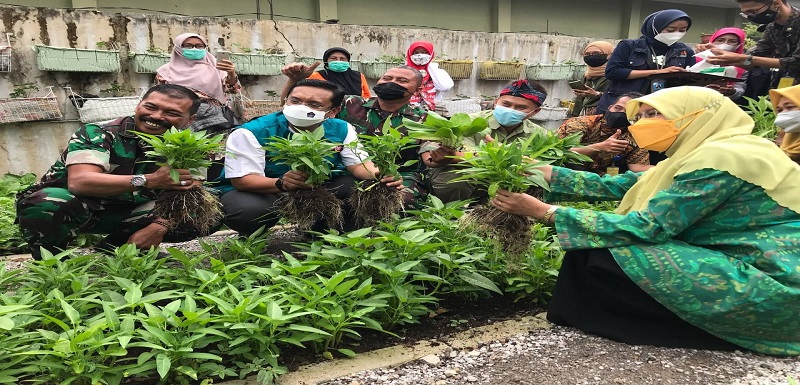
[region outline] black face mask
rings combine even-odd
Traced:
[[[405,87],[393,82],[388,82],[386,83],[378,84],[375,86],[373,88],[378,98],[385,100],[396,100],[403,99],[409,91]]]
[[[605,111],[604,117],[606,121],[606,125],[610,128],[619,129],[623,129],[629,127],[630,123],[625,112],[619,112]]]
[[[778,11],[772,10],[768,6],[765,11],[754,15],[750,15],[745,18],[754,23],[763,25],[768,24],[772,22],[776,19],[778,15]]]
[[[604,54],[594,54],[588,55],[583,58],[584,62],[591,67],[599,67],[607,63],[608,59],[608,55]]]

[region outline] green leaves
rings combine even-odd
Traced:
[[[147,156],[158,159],[157,164],[162,166],[166,165],[172,168],[170,175],[174,181],[178,182],[178,174],[176,169],[188,169],[194,175],[199,175],[201,168],[209,167],[212,163],[211,158],[212,154],[221,150],[223,145],[223,135],[218,135],[211,137],[207,136],[205,131],[193,132],[189,129],[179,130],[173,127],[160,135],[154,135],[142,132],[135,132],[135,134],[148,144],[152,149],[146,152]]]
[[[386,119],[380,135],[359,135],[359,143],[353,142],[352,147],[362,146],[369,155],[369,159],[364,159],[364,161],[371,160],[384,176],[389,175],[395,176],[398,175],[398,169],[402,166],[410,166],[417,161],[409,161],[401,165],[397,165],[397,160],[400,156],[401,151],[416,146],[417,140],[408,136],[404,135],[396,129],[391,127],[390,119]]]
[[[272,137],[263,148],[275,162],[289,166],[293,170],[303,172],[309,176],[305,183],[314,186],[319,186],[330,178],[333,164],[331,160],[336,153],[336,149],[342,143],[333,143],[324,138],[324,128],[320,126],[312,132],[302,130],[292,134],[290,138]]]
[[[543,174],[538,168],[547,165],[562,165],[566,163],[579,163],[590,159],[569,149],[580,145],[580,135],[571,135],[561,140],[554,132],[536,132],[526,139],[521,138],[510,143],[488,142],[481,142],[477,152],[465,154],[460,164],[463,168],[455,171],[462,175],[455,179],[470,181],[480,185],[487,186],[489,195],[494,196],[499,188],[513,192],[526,192],[528,188],[536,186],[549,190],[549,186],[544,179]]]
[[[408,129],[409,137],[420,140],[440,142],[442,145],[456,149],[460,149],[464,138],[474,135],[484,130],[488,127],[488,121],[483,118],[470,118],[468,114],[460,113],[454,114],[449,120],[429,110],[425,121],[420,123],[407,119],[403,119],[403,125]]]
[[[774,123],[776,115],[771,102],[767,96],[761,96],[756,100],[748,97],[744,97],[748,103],[747,108],[747,113],[753,118],[755,125],[753,131],[753,135],[760,136],[772,140],[776,138],[779,129]]]

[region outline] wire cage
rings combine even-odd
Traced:
[[[133,115],[136,107],[141,100],[142,94],[134,96],[114,97],[96,97],[88,98],[74,93],[71,87],[64,87],[73,105],[77,108],[81,122],[86,123],[92,123],[103,122],[127,116]]]
[[[533,65],[527,65],[525,69],[526,78],[530,80],[561,80],[570,79],[573,77],[575,70],[575,66],[567,64],[535,64]]]
[[[0,123],[8,123],[49,120],[54,120],[64,118],[59,106],[58,101],[53,91],[52,87],[48,87],[48,91],[46,95],[41,97],[19,98],[12,98],[0,99]]]
[[[473,60],[442,60],[440,61],[436,61],[441,69],[445,70],[450,76],[453,80],[461,80],[468,79],[471,77],[473,70]]]
[[[479,78],[484,80],[516,80],[521,78],[522,71],[524,66],[524,62],[504,62],[486,61],[481,64]]]
[[[555,121],[566,120],[569,109],[561,107],[543,106],[538,113],[531,118],[536,121]]]
[[[32,48],[36,51],[38,69],[45,71],[84,72],[119,72],[120,68],[119,51],[102,50],[82,49],[37,45]]]
[[[457,113],[473,113],[482,111],[481,104],[481,99],[470,98],[472,99],[446,100],[443,101],[444,108],[444,112],[445,116],[451,116]]]
[[[236,64],[236,73],[243,75],[268,75],[266,76],[280,75],[282,69],[285,64],[287,55],[283,54],[268,54],[246,53],[230,53],[231,60]]]
[[[257,117],[270,114],[281,110],[281,103],[279,99],[255,100],[251,100],[242,94],[238,94],[233,97],[234,107],[240,113],[243,123]]]
[[[134,72],[139,73],[156,73],[156,70],[163,65],[169,63],[170,59],[170,55],[166,54],[146,53],[133,53]]]
[[[0,45],[0,72],[11,72],[11,67],[12,51],[10,46],[6,46]]]

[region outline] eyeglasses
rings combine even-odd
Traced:
[[[180,47],[184,48],[189,49],[195,48],[193,49],[205,49],[206,47],[206,45],[201,43],[195,44],[190,44],[186,43],[188,44],[184,44]]]
[[[643,112],[637,113],[629,122],[634,123],[641,119],[645,118],[650,119],[655,118],[659,116],[663,116],[660,112],[654,109]]]
[[[747,16],[752,16],[760,13],[764,8],[769,6],[771,3],[769,4],[765,4],[761,7],[755,10],[751,10],[746,12],[741,12],[740,15],[745,18],[749,17]]]
[[[330,109],[330,108],[319,103],[315,102],[311,102],[305,103],[298,98],[294,97],[289,97],[286,101],[286,105],[304,105],[312,109],[320,111],[326,111]]]

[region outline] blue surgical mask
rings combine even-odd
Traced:
[[[200,60],[204,58],[206,54],[207,51],[205,49],[187,48],[182,48],[182,55],[186,58],[190,60]]]
[[[350,63],[345,61],[333,61],[327,63],[329,69],[334,72],[344,72],[350,69]]]
[[[513,109],[498,105],[495,105],[493,112],[495,118],[501,126],[508,127],[514,127],[518,125],[523,122],[526,117],[527,117],[528,113],[522,111],[518,111]]]

